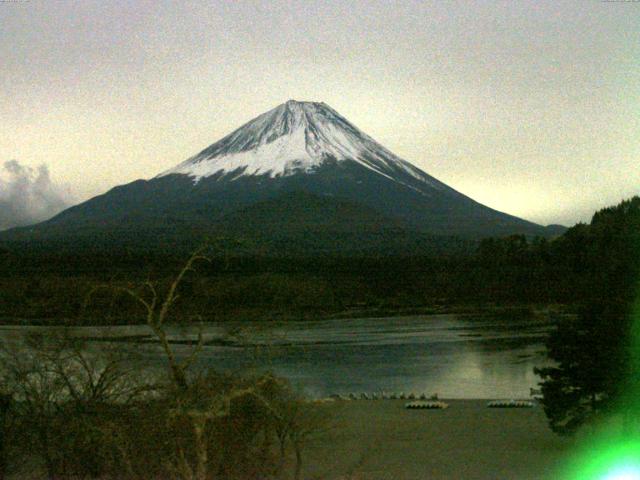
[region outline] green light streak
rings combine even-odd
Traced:
[[[585,448],[576,458],[559,478],[570,480],[640,480],[640,441],[623,441],[617,440],[610,441],[604,440],[591,445],[591,448]]]
[[[625,392],[616,409],[607,420],[597,427],[596,432],[589,433],[578,445],[577,452],[561,472],[548,478],[567,480],[640,480],[640,295],[637,294],[630,324],[631,345],[630,364]]]

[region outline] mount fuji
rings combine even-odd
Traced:
[[[282,251],[293,245],[307,251],[417,248],[421,237],[445,236],[475,239],[488,236],[515,234],[551,236],[559,232],[555,227],[545,227],[489,208],[456,191],[405,160],[400,158],[368,136],[326,104],[290,100],[259,116],[180,164],[148,180],[139,180],[121,186],[64,211],[46,222],[1,233],[0,241],[63,239],[70,242],[77,238],[97,242],[125,243],[134,240],[149,245],[160,241],[166,245],[189,242],[204,235],[236,236],[266,243]]]

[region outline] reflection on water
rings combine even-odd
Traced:
[[[205,325],[204,332],[207,343],[199,359],[200,365],[223,369],[267,368],[289,379],[311,396],[324,396],[334,393],[369,392],[377,391],[436,394],[444,398],[508,398],[529,397],[529,388],[536,387],[538,380],[532,367],[545,365],[543,339],[550,326],[549,322],[538,319],[507,319],[473,318],[455,315],[434,315],[413,317],[316,321],[265,326],[261,324],[224,326]],[[149,333],[145,325],[107,328],[89,327],[73,329],[77,334],[88,337],[128,337],[139,342]],[[162,361],[161,352],[154,344],[136,344],[136,351],[158,362]],[[196,329],[172,329],[172,338],[176,340],[195,339]],[[0,332],[6,338],[12,332],[25,327],[3,327]],[[175,348],[179,355],[187,355],[191,347],[177,344]],[[122,342],[123,349],[132,344]]]

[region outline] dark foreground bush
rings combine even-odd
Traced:
[[[2,440],[10,439],[11,455],[7,455],[6,470],[15,478],[74,479],[78,478],[125,479],[251,479],[288,478],[300,476],[305,437],[323,427],[324,422],[309,404],[297,396],[286,382],[271,375],[247,376],[219,374],[212,371],[190,376],[186,386],[154,379],[149,370],[112,347],[90,349],[73,338],[28,337],[4,346],[2,354],[2,382],[11,406],[11,421],[3,425]]]

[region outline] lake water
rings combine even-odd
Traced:
[[[442,398],[527,398],[540,379],[533,373],[533,367],[546,365],[543,341],[552,324],[544,318],[497,318],[450,315],[428,315],[405,317],[332,320],[288,323],[279,325],[249,324],[232,326],[206,325],[203,330],[207,343],[199,358],[199,365],[225,369],[265,368],[289,379],[311,397],[322,397],[336,393],[342,394],[366,392],[395,392],[437,394]],[[158,347],[145,341],[149,332],[146,326],[86,327],[73,329],[78,335],[90,337],[135,337],[135,343],[121,342],[123,348],[134,347],[137,352],[157,363],[164,361]],[[195,338],[195,328],[171,330],[172,339]],[[28,327],[0,327],[0,336],[8,337]],[[177,343],[174,347],[179,356],[187,355],[191,347]]]

